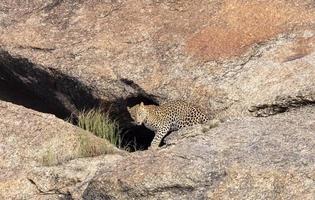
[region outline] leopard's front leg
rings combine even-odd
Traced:
[[[150,145],[149,149],[158,149],[161,142],[164,137],[167,133],[168,132],[168,128],[161,128],[163,129],[159,129],[157,130],[152,142],[151,143],[151,147]]]

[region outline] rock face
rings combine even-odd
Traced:
[[[33,183],[27,179],[27,175],[31,169],[35,167],[55,165],[73,159],[80,157],[100,155],[101,154],[119,152],[116,148],[111,145],[106,141],[99,138],[51,115],[41,113],[8,103],[0,101],[0,167],[1,171],[0,182],[0,199],[26,199],[35,198],[39,193]]]
[[[226,123],[209,130],[204,126],[190,128],[180,132],[181,136],[168,141],[169,144],[176,144],[157,152],[141,153],[135,154],[116,164],[102,169],[92,180],[85,192],[84,198],[89,199],[313,199],[315,195],[315,161],[314,157],[315,111],[314,106],[292,112],[268,118],[247,118]]]
[[[131,97],[143,96],[161,103],[178,98],[196,102],[221,118],[249,115],[248,109],[256,115],[268,116],[298,105],[314,102],[315,56],[314,52],[315,44],[315,9],[313,0],[303,0],[251,1],[236,0],[168,1],[94,1],[90,0],[77,2],[53,0],[48,1],[34,0],[24,5],[18,1],[1,1],[0,8],[3,12],[0,16],[0,42],[1,48],[0,57],[1,71],[6,71],[5,77],[13,76],[15,82],[20,81],[49,101],[53,96],[47,90],[57,94],[58,100],[65,104],[68,110],[73,111],[83,106],[77,100],[81,95],[87,105],[90,99],[94,96],[106,102],[113,102]],[[87,99],[77,90],[76,85],[68,82],[61,85],[59,80],[47,87],[46,79],[42,80],[40,74],[28,73],[31,67],[24,65],[15,66],[13,62],[17,62],[26,57],[36,71],[43,70],[56,80],[62,73],[77,80],[92,90]]]
[[[115,0],[93,1],[34,0],[30,1],[2,0],[0,6],[0,199],[215,199],[315,199],[314,151],[315,55],[315,0],[190,0]],[[197,104],[209,111],[212,117],[224,122],[212,130],[207,126],[199,126],[179,131],[166,138],[167,148],[159,151],[136,152],[127,156],[117,155],[98,156],[91,158],[78,158],[106,153],[122,153],[100,139],[50,115],[39,112],[49,112],[62,119],[82,109],[102,105],[112,107],[112,113],[120,119],[123,126],[129,127],[126,107],[141,101],[157,104],[176,99],[186,100]],[[39,111],[35,111],[3,101],[9,101]]]
[[[315,196],[315,142],[314,138],[315,130],[315,107],[308,107],[266,118],[257,118],[249,117],[242,119],[229,121],[210,129],[208,124],[187,128],[171,135],[166,139],[167,147],[158,151],[150,151],[138,152],[99,167],[94,177],[89,178],[87,189],[81,190],[81,196],[76,198],[91,199],[213,199],[302,199],[312,200]],[[89,163],[96,163],[89,160],[72,161],[67,164],[51,168],[37,169],[30,178],[34,181],[39,188],[44,188],[48,191],[71,191],[76,195],[73,189],[79,183],[72,177],[79,176],[87,171],[74,170],[83,168]],[[57,183],[54,177],[60,177]]]

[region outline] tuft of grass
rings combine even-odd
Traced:
[[[91,138],[84,134],[80,134],[79,156],[82,157],[91,157],[100,155],[104,154],[113,153],[113,148],[109,145],[105,143],[101,145],[99,144],[101,143],[95,143],[95,141],[91,140]]]
[[[124,144],[122,148],[126,151],[128,152],[132,152],[144,150],[145,148],[141,146],[142,147],[138,147],[138,145],[136,139],[137,138],[133,138],[133,140],[130,140],[128,143]]]
[[[107,140],[111,143],[120,148],[121,144],[121,140],[119,132],[119,127],[117,121],[110,119],[108,111],[104,113],[100,108],[96,108],[88,111],[84,110],[79,113],[78,118],[78,126],[83,129],[93,133],[94,134],[99,137]]]
[[[207,122],[207,127],[203,127],[202,130],[203,133],[205,133],[209,131],[209,130],[218,126],[219,126],[220,121],[216,119],[214,119]]]
[[[57,165],[59,163],[58,160],[57,155],[50,149],[48,149],[42,156],[41,161],[43,166],[50,166]]]

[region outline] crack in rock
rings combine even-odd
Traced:
[[[40,188],[35,182],[35,181],[29,178],[27,179],[32,185],[36,186],[35,187],[41,195],[54,195],[63,196],[63,199],[67,200],[71,200],[73,199],[71,193],[69,192],[62,192],[58,189],[51,189],[47,191],[45,191],[41,189]]]
[[[267,104],[269,103],[256,105],[249,108],[249,112],[251,112],[254,116],[259,117],[266,117],[280,113],[286,112],[287,111],[291,108],[296,108],[315,104],[315,94],[309,94],[307,95],[298,95],[294,97],[289,96],[285,97],[280,97],[278,96],[274,102],[269,104]]]

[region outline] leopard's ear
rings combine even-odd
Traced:
[[[129,112],[131,108],[128,106],[127,105],[127,109]]]
[[[140,106],[144,106],[144,103],[142,102],[141,101]]]

